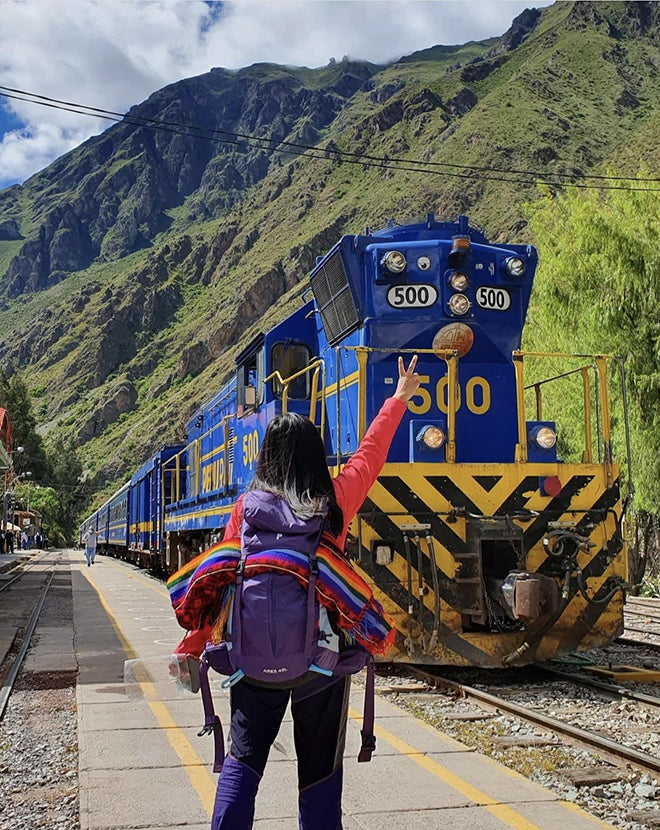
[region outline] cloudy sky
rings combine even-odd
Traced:
[[[551,0],[309,0],[229,0],[220,3],[191,0],[0,0],[0,85],[121,112],[168,83],[205,72],[215,66],[233,69],[261,61],[317,67],[346,55],[379,63],[434,45],[462,43],[502,34],[525,7],[550,5]],[[108,122],[0,97],[0,187],[24,180],[62,154],[108,126]]]

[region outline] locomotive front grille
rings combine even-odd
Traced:
[[[341,257],[337,250],[311,277],[310,282],[321,316],[327,338],[330,344],[334,345],[360,325],[360,320]]]

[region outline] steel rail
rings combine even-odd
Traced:
[[[614,696],[633,700],[656,707],[660,707],[660,697],[632,691],[622,686],[612,684],[579,674],[564,671],[551,667],[543,665],[538,667],[544,672],[582,685],[591,687],[608,693]]]
[[[47,594],[57,569],[53,568],[43,589],[39,600],[31,616],[24,639],[18,654],[15,659],[6,681],[0,692],[0,720],[3,719],[9,698],[13,689],[19,671],[28,649],[39,619]]]
[[[655,773],[660,772],[660,759],[640,751],[550,717],[483,691],[415,667],[409,667],[409,671],[436,686],[441,686],[456,692],[467,698],[471,698],[497,710],[506,712],[522,719],[541,726],[553,732],[567,736],[584,746],[588,746],[616,759],[630,762],[646,770],[651,770]]]
[[[645,647],[655,651],[660,651],[660,643],[656,642],[638,640],[629,638],[623,636],[616,639],[614,643],[637,647]],[[637,631],[643,631],[640,629],[631,629]],[[653,633],[644,631],[643,633],[651,634]],[[655,635],[660,637],[660,633]]]
[[[40,564],[46,557],[46,552],[42,552],[42,557],[37,560],[21,560],[10,570],[6,573],[12,574],[15,569],[19,572],[13,578],[0,584],[0,593],[5,590],[6,590],[17,581],[31,568],[35,565]]]

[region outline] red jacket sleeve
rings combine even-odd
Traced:
[[[335,495],[344,515],[344,531],[339,541],[343,543],[348,525],[354,517],[381,471],[386,460],[392,440],[406,409],[406,403],[398,398],[391,397],[386,400],[364,436],[357,450],[334,480]]]
[[[199,658],[204,650],[206,643],[211,639],[212,629],[212,625],[210,624],[201,629],[196,629],[188,632],[174,650],[174,654],[187,654]]]
[[[235,504],[229,519],[225,528],[224,539],[230,539],[240,537],[243,515],[243,501],[244,495],[241,495]]]

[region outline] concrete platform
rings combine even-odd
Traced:
[[[128,699],[122,680],[124,660],[168,655],[182,634],[175,620],[164,585],[127,565],[100,555],[89,569],[72,550],[70,558],[74,604],[75,652],[72,656],[79,665],[77,692],[80,753],[79,760],[81,830],[165,830],[174,826],[195,830],[209,829],[217,776],[212,774],[212,738],[196,736],[204,718],[199,696],[180,697],[164,668],[152,671],[153,683],[142,690],[154,698]],[[353,687],[345,759],[344,830],[460,830],[557,830],[588,830],[609,826],[518,774],[473,751],[381,698],[376,701],[377,749],[371,764],[356,764],[363,693],[357,683]],[[255,827],[259,830],[297,830],[296,769],[291,719],[287,716],[274,747],[258,794]],[[216,709],[228,725],[228,697],[214,685]],[[59,643],[65,650],[70,644],[66,638]]]
[[[30,558],[30,554],[37,551],[21,551],[15,550],[15,553],[0,553],[0,574],[4,573],[12,569],[17,564]]]

